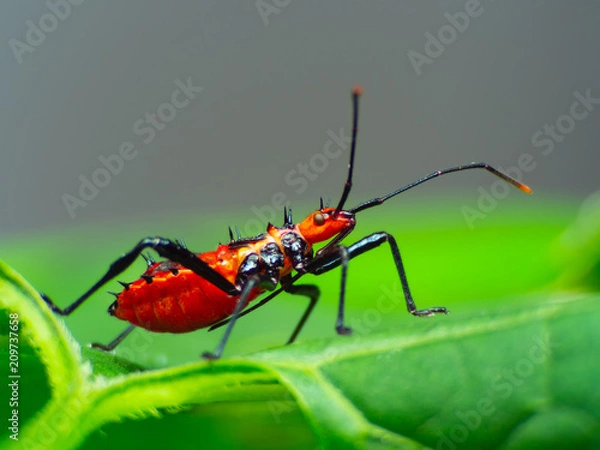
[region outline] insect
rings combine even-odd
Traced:
[[[299,223],[293,223],[291,209],[284,208],[284,222],[281,228],[269,223],[265,233],[249,238],[235,237],[229,228],[230,241],[209,252],[197,253],[190,251],[182,240],[173,241],[159,237],[150,237],[140,240],[135,247],[112,263],[105,275],[80,297],[64,309],[59,308],[48,296],[41,294],[54,313],[68,316],[105,284],[123,272],[141,255],[147,260],[147,270],[134,282],[120,282],[123,288],[108,309],[108,313],[131,324],[108,345],[92,344],[93,347],[109,351],[113,349],[137,326],[156,332],[184,333],[207,327],[211,330],[228,325],[215,351],[201,354],[206,359],[216,359],[221,356],[236,321],[242,316],[265,304],[282,292],[308,297],[309,303],[287,343],[294,342],[313,310],[320,294],[318,286],[310,284],[296,284],[297,280],[306,274],[320,275],[337,267],[341,267],[341,282],[337,317],[335,328],[339,335],[351,334],[351,329],[344,323],[345,291],[348,265],[350,260],[385,243],[389,245],[402,286],[408,312],[417,317],[431,316],[438,313],[447,314],[446,307],[418,309],[412,297],[398,246],[393,236],[386,232],[376,232],[348,246],[341,243],[355,228],[357,213],[377,206],[406,191],[441,175],[472,169],[484,169],[527,193],[531,192],[530,188],[485,163],[472,163],[437,171],[381,197],[376,197],[350,209],[343,209],[352,187],[358,124],[358,104],[362,89],[356,86],[352,92],[352,136],[347,178],[337,207],[324,206],[321,198],[320,207]],[[157,262],[151,257],[141,254],[145,249],[152,249],[165,260]],[[245,309],[248,304],[266,291],[272,292],[253,306]],[[312,246],[326,241],[325,245],[315,252]]]

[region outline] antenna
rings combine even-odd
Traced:
[[[362,87],[358,86],[355,86],[352,91],[353,110],[351,150],[348,168],[348,176],[343,191],[342,195],[333,215],[337,216],[342,209],[347,199],[352,187],[352,183],[354,163],[358,126],[358,102],[359,98],[362,93]]]

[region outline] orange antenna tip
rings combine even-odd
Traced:
[[[528,186],[522,183],[519,183],[519,189],[520,189],[524,192],[528,194],[530,194],[532,193],[532,189]]]
[[[361,95],[363,92],[363,88],[359,85],[355,85],[352,90],[352,94],[355,95]]]

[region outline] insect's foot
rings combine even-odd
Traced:
[[[414,316],[421,317],[427,317],[432,316],[436,314],[448,314],[448,310],[444,307],[434,307],[429,309],[421,310],[417,310],[410,313],[414,315]]]
[[[106,352],[113,350],[113,348],[109,346],[99,343],[91,343],[90,346],[92,348],[100,350]]]
[[[41,297],[48,306],[54,313],[61,314],[62,310],[56,306],[52,300],[45,294],[41,292],[39,292],[40,297]]]
[[[352,333],[352,328],[344,326],[336,326],[336,332],[340,335],[351,335]]]
[[[215,354],[216,353],[208,352],[203,352],[201,356],[202,359],[209,360],[211,361],[218,360],[220,356]]]

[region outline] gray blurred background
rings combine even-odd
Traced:
[[[416,2],[333,1],[317,2],[276,0],[223,2],[213,1],[87,1],[77,6],[58,0],[48,2],[3,2],[0,6],[0,115],[0,232],[4,238],[41,229],[62,229],[110,220],[172,216],[187,212],[237,211],[240,223],[258,216],[250,207],[272,205],[271,195],[280,192],[295,205],[316,204],[319,196],[338,198],[346,172],[346,156],[329,159],[321,156],[331,135],[350,128],[350,89],[355,83],[364,86],[355,185],[349,207],[376,194],[383,194],[435,170],[480,159],[505,168],[516,165],[520,155],[531,153],[537,166],[523,177],[539,193],[569,195],[582,198],[598,188],[598,156],[600,105],[590,107],[586,119],[562,119],[563,130],[553,147],[531,145],[534,134],[570,113],[575,91],[600,98],[600,1],[482,2],[479,7],[464,1]],[[136,156],[122,165],[86,203],[67,211],[64,198],[77,198],[82,178],[90,180],[102,164],[99,158],[117,154],[124,141],[135,145]],[[425,186],[418,195],[432,197],[458,186],[472,193],[474,207],[480,185],[489,190],[493,180],[485,174],[454,175]],[[156,110],[176,114],[153,135],[134,132],[135,123]],[[186,106],[176,110],[168,105],[179,81],[187,82],[205,88]],[[312,159],[321,169],[300,194],[299,175],[289,172]],[[428,33],[447,42],[439,56],[427,56]],[[417,68],[408,55],[412,51],[430,59]],[[473,12],[467,25],[459,20],[466,8]],[[458,19],[454,34],[447,25]]]

